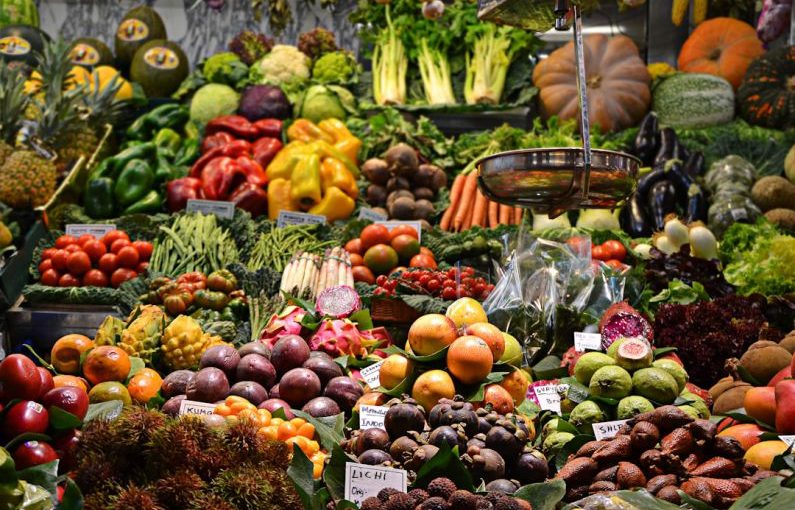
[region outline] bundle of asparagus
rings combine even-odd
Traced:
[[[327,249],[323,257],[303,252],[297,252],[284,269],[279,290],[304,299],[315,299],[324,290],[329,287],[341,285],[354,285],[350,256],[345,250],[339,247]]]

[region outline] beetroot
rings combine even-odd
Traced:
[[[328,287],[321,292],[316,301],[316,309],[321,315],[331,317],[336,319],[348,317],[361,308],[361,302],[358,294],[352,287],[345,285]]]
[[[601,332],[602,340],[602,348],[606,351],[614,341],[623,337],[642,337],[651,343],[653,340],[653,331],[651,325],[643,316],[636,312],[618,312],[614,314],[605,322]]]

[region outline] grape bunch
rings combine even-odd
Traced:
[[[377,296],[390,296],[395,294],[399,286],[402,293],[409,293],[424,294],[448,300],[453,300],[463,297],[470,297],[480,301],[485,300],[493,289],[494,285],[487,282],[484,278],[476,276],[474,268],[467,266],[460,268],[454,267],[447,270],[437,270],[415,269],[406,271],[388,276],[384,275],[379,276],[376,280],[377,287],[374,293]]]

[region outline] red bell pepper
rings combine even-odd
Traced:
[[[202,190],[205,198],[211,200],[227,200],[238,176],[245,178],[246,174],[242,167],[233,159],[229,157],[220,157],[212,160],[202,169],[201,179],[202,183]]]
[[[263,168],[267,168],[268,164],[272,161],[278,152],[282,149],[283,145],[278,138],[265,137],[258,140],[252,144],[252,151],[254,160]]]
[[[189,176],[196,178],[200,177],[205,166],[211,161],[216,158],[221,157],[237,158],[251,153],[251,144],[245,140],[235,140],[225,145],[211,149],[200,157],[194,164],[190,171]]]
[[[243,156],[236,159],[236,163],[241,167],[246,176],[246,181],[256,186],[264,187],[268,181],[267,175],[263,167],[254,160],[247,156]]]
[[[280,139],[283,125],[282,121],[278,119],[262,119],[253,123],[253,127],[258,131],[258,138],[265,137],[275,138]]]
[[[262,188],[249,182],[240,185],[229,199],[239,208],[248,211],[254,217],[260,216],[267,211],[267,192]]]
[[[204,154],[210,150],[215,148],[224,146],[236,140],[234,136],[228,133],[224,132],[220,132],[209,136],[205,136],[201,144],[201,153]]]
[[[252,140],[257,138],[259,133],[258,129],[254,127],[250,121],[244,117],[237,115],[229,115],[216,118],[209,122],[205,128],[205,137],[220,132],[226,132],[238,138],[243,138]]]
[[[167,194],[167,204],[170,212],[175,212],[185,208],[189,199],[199,199],[203,198],[202,189],[202,181],[198,179],[190,177],[185,177],[179,179],[173,180],[168,183],[166,188]]]

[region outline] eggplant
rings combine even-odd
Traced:
[[[703,155],[700,151],[696,151],[690,154],[684,165],[684,172],[688,175],[694,179],[701,175],[704,169],[705,163],[705,159]]]
[[[677,138],[677,140],[674,146],[674,150],[671,159],[676,159],[685,162],[689,157],[689,152],[687,149]]]
[[[659,133],[658,126],[658,118],[656,112],[650,111],[644,118],[640,125],[638,132],[634,140],[633,147],[633,152],[637,157],[641,159],[644,165],[651,165],[656,153],[657,145],[657,141]]]
[[[684,209],[687,203],[688,195],[691,186],[695,183],[694,179],[685,173],[682,163],[677,160],[675,160],[668,163],[664,171],[666,179],[670,181],[674,185],[676,192],[677,203]]]
[[[667,161],[674,158],[675,153],[679,151],[677,147],[678,141],[675,131],[671,128],[663,128],[660,133],[660,141],[658,146],[658,150],[655,156],[653,163],[654,166],[658,166],[662,165]]]
[[[652,233],[652,228],[645,210],[641,202],[641,195],[636,191],[630,198],[625,206],[622,210],[619,217],[621,225],[624,231],[634,238],[643,237],[649,237]]]
[[[675,212],[677,201],[677,191],[673,183],[666,178],[655,183],[651,188],[648,195],[648,201],[654,224],[657,231],[663,230],[665,224],[665,217],[669,214]]]
[[[687,212],[686,217],[688,223],[699,221],[706,222],[708,217],[708,205],[706,197],[701,188],[698,184],[694,183],[690,188],[688,193]]]
[[[654,184],[659,181],[666,178],[665,165],[661,164],[662,165],[657,165],[648,173],[642,176],[638,181],[636,193],[642,197],[646,197]]]

